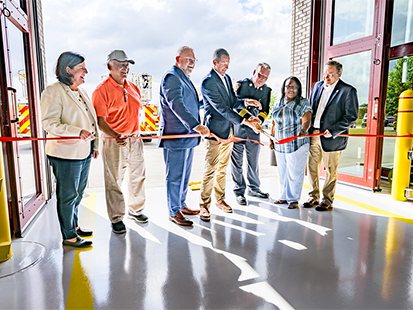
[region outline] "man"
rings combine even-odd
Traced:
[[[255,125],[261,122],[258,118],[252,115],[246,110],[244,105],[253,105],[260,106],[260,103],[255,100],[248,99],[242,100],[236,98],[230,77],[226,73],[229,67],[230,59],[229,54],[224,48],[219,48],[213,52],[213,67],[203,80],[201,87],[201,92],[203,96],[205,113],[205,124],[213,134],[222,139],[226,139],[233,135],[232,124],[244,124],[259,132]],[[232,209],[225,201],[225,184],[226,170],[230,157],[232,149],[232,143],[222,143],[214,138],[210,138],[205,141],[206,154],[205,157],[205,167],[201,186],[200,205],[201,208],[200,215],[201,220],[208,221],[210,220],[209,208],[211,203],[211,196],[212,190],[214,187],[216,202],[216,206],[225,212],[232,213]],[[243,112],[239,114],[233,109],[244,107]]]
[[[310,183],[309,200],[302,205],[306,208],[310,208],[316,206],[316,211],[331,211],[336,187],[338,166],[341,153],[346,147],[348,142],[348,137],[338,137],[342,133],[348,133],[348,129],[354,124],[358,116],[358,101],[356,89],[352,86],[343,82],[340,78],[342,74],[342,65],[336,61],[330,60],[324,65],[323,80],[316,83],[311,90],[310,103],[313,111],[312,118],[312,125],[309,130],[310,134],[322,132],[323,136],[311,137],[308,161],[308,170]],[[319,203],[320,194],[319,187],[319,172],[322,159],[326,172],[322,201]]]
[[[130,138],[139,136],[139,112],[142,107],[140,91],[137,86],[127,80],[127,76],[129,72],[129,64],[136,63],[127,57],[123,50],[114,50],[108,55],[107,66],[110,73],[107,79],[98,85],[92,96],[92,100],[97,114],[99,128],[103,133],[103,144],[102,155],[104,167],[105,190],[107,207],[109,218],[112,224],[113,233],[121,234],[126,232],[126,228],[123,222],[123,218],[125,214],[125,202],[121,187],[127,166],[129,170],[128,189],[129,193],[128,208],[128,217],[139,223],[145,223],[149,218],[142,213],[145,205],[145,191],[144,187],[145,175],[145,169],[142,140]]]
[[[178,49],[175,59],[175,65],[163,76],[160,87],[161,118],[160,135],[189,134],[198,132],[205,137],[209,135],[209,129],[201,124],[199,113],[199,99],[196,90],[189,77],[195,66],[196,59],[193,49],[187,46],[183,46]],[[194,149],[200,142],[200,137],[194,138],[166,139],[160,140],[159,146],[163,148],[164,158],[166,169],[166,178],[167,200],[169,211],[169,219],[176,224],[186,226],[190,226],[194,223],[183,215],[195,215],[199,214],[199,210],[192,210],[187,207],[185,202],[188,189],[188,185],[192,167]]]
[[[242,141],[234,143],[231,155],[231,165],[232,177],[235,184],[234,191],[238,205],[247,205],[247,201],[245,197],[246,183],[243,174],[243,155],[245,149],[247,160],[248,195],[250,196],[267,199],[270,195],[267,193],[263,193],[260,189],[259,168],[258,164],[260,149],[260,145],[251,141]],[[261,109],[252,105],[246,109],[253,115],[259,117],[261,124],[265,120],[269,112],[271,96],[271,89],[265,83],[269,76],[271,68],[267,63],[259,63],[253,73],[253,77],[238,81],[236,85],[236,94],[238,98],[243,99],[248,98],[258,100],[261,104]],[[236,125],[234,129],[234,136],[256,141],[260,141],[260,134],[255,133],[250,127],[243,125]],[[239,113],[243,113],[241,109]]]

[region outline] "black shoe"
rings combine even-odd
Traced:
[[[135,221],[140,224],[148,222],[148,218],[147,216],[143,214],[137,215],[135,215],[130,212],[129,211],[128,216],[129,218]]]
[[[321,203],[314,209],[317,211],[323,212],[324,211],[332,211],[333,207],[326,204],[322,202],[323,203]]]
[[[268,193],[264,193],[259,190],[258,190],[254,192],[250,191],[248,192],[248,196],[250,196],[260,198],[267,199],[269,198],[269,194]]]
[[[62,244],[67,246],[71,246],[81,248],[88,247],[92,245],[92,241],[88,240],[86,240],[78,236],[76,241],[74,242],[70,242],[66,240],[63,240]]]
[[[303,203],[303,207],[306,208],[311,208],[315,206],[318,206],[319,204],[319,202],[311,198],[307,201],[308,202]]]
[[[245,197],[241,195],[242,196],[238,196],[237,195],[236,200],[239,205],[245,206],[247,205],[247,201]]]
[[[124,221],[120,221],[116,223],[112,223],[112,231],[117,234],[122,234],[126,232],[126,227],[123,222]]]
[[[83,229],[79,227],[80,228],[76,231],[78,235],[79,236],[84,237],[88,237],[93,235],[93,231],[91,230]]]

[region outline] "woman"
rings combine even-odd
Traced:
[[[288,203],[288,209],[296,209],[300,198],[304,177],[305,168],[309,149],[309,138],[305,137],[311,123],[311,108],[308,100],[302,97],[302,87],[298,78],[291,76],[284,81],[281,91],[282,95],[280,100],[275,103],[272,112],[272,125],[271,134],[278,140],[298,135],[299,138],[284,144],[275,144],[271,141],[270,148],[275,151],[279,174],[281,194],[278,200],[274,201],[275,204],[279,204]]]
[[[44,129],[48,132],[48,138],[63,138],[55,140],[46,140],[46,153],[56,179],[57,212],[63,239],[63,245],[78,247],[87,247],[92,245],[92,241],[86,240],[81,237],[91,236],[93,232],[79,227],[78,220],[78,206],[81,201],[87,182],[91,159],[98,156],[97,124],[97,120],[94,108],[87,94],[78,86],[85,82],[84,77],[88,72],[85,66],[84,57],[78,54],[70,52],[64,52],[59,56],[56,67],[57,82],[47,87],[41,97],[42,124]],[[72,137],[74,136],[80,137],[80,139],[65,140],[64,137]]]

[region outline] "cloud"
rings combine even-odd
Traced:
[[[277,91],[285,77],[289,76],[291,28],[291,2],[282,0],[171,0],[167,1],[155,0],[119,0],[115,2],[96,0],[42,0],[43,8],[48,84],[52,83],[56,80],[52,72],[59,54],[68,50],[80,53],[86,57],[86,64],[89,71],[84,86],[90,95],[101,80],[101,76],[108,74],[105,64],[108,53],[114,49],[122,49],[137,63],[130,68],[132,73],[147,73],[153,75],[153,101],[158,101],[159,83],[163,75],[174,63],[175,52],[180,45],[188,45],[194,48],[198,63],[191,77],[195,85],[199,86],[203,78],[212,67],[212,52],[219,47],[227,48],[231,56],[231,62],[228,74],[235,80],[251,76],[253,70],[258,62],[267,61],[273,69],[267,84]]]

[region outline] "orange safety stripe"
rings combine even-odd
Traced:
[[[19,109],[20,114],[19,119],[19,124],[20,128],[19,130],[20,134],[29,134],[30,132],[30,124],[29,107],[27,106],[21,106],[20,104]]]
[[[158,117],[156,116],[154,116],[155,108],[157,111],[156,106],[149,106],[145,106],[145,124],[141,124],[141,131],[157,131],[156,126],[156,121]]]

